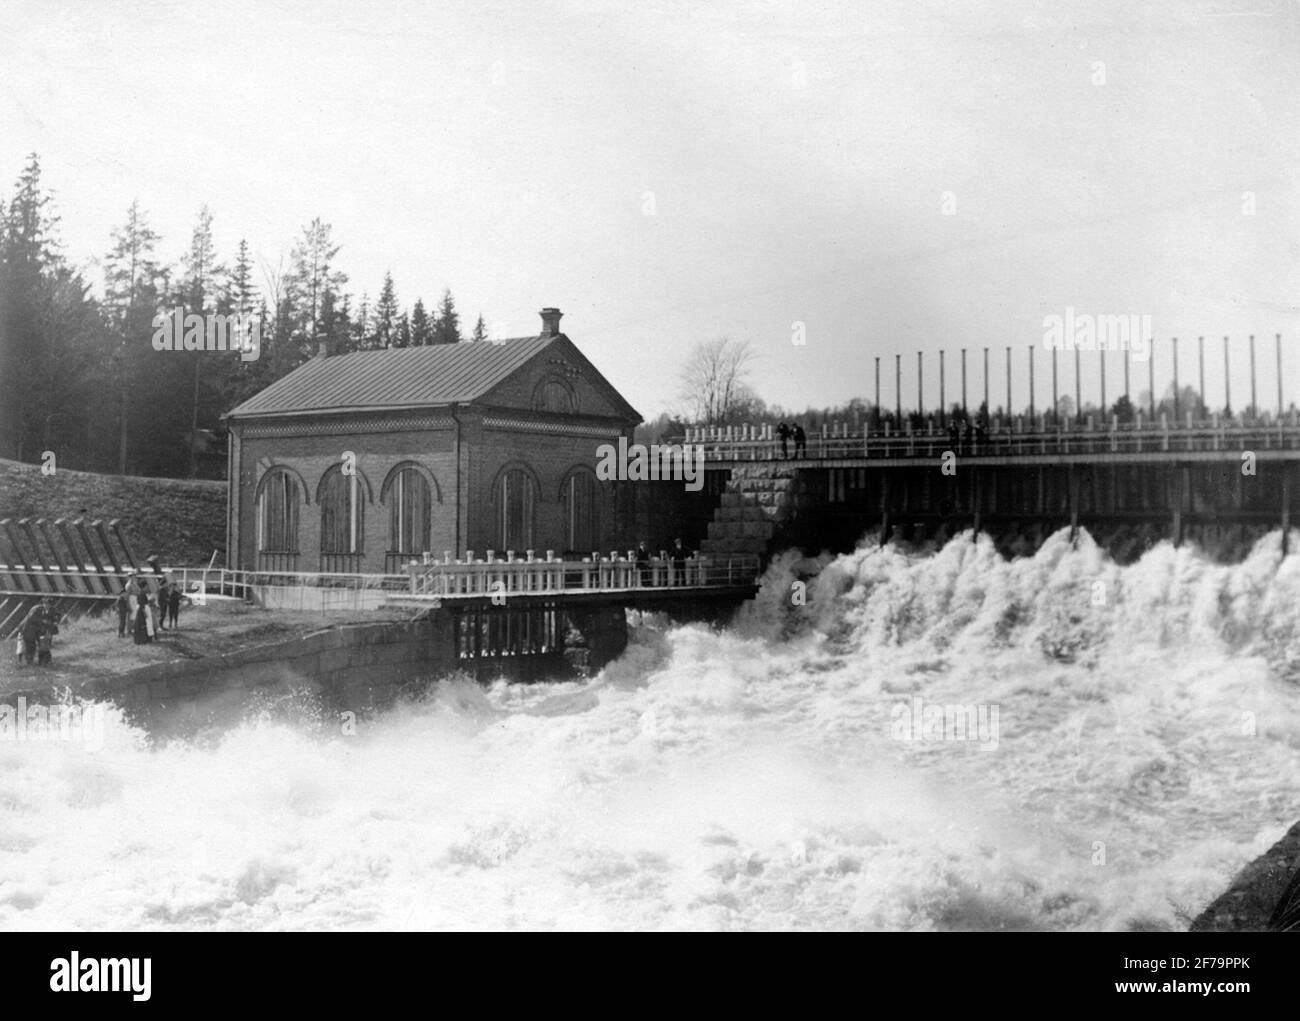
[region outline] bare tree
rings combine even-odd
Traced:
[[[697,343],[680,375],[682,398],[686,403],[695,422],[702,424],[723,424],[735,415],[742,406],[752,402],[755,397],[747,382],[749,371],[754,355],[748,341],[734,341],[726,336],[714,340]]]

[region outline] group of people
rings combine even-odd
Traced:
[[[806,454],[806,434],[802,426],[796,423],[790,425],[781,421],[776,428],[776,434],[780,441],[782,459],[789,459],[788,443],[792,440],[794,444],[794,457],[798,458]]]
[[[172,630],[177,630],[182,594],[179,583],[171,583],[165,578],[161,579],[156,593],[152,593],[146,581],[140,575],[132,575],[125,584],[116,601],[118,616],[118,636],[122,638],[130,635],[136,644],[145,644],[153,641],[159,632],[167,629],[169,621]]]
[[[60,616],[56,611],[53,599],[46,597],[30,611],[20,627],[17,648],[19,660],[29,665],[35,662],[39,665],[46,666],[52,662],[52,637],[58,633]]]
[[[681,538],[676,538],[672,549],[666,552],[665,558],[669,565],[667,585],[685,584],[686,576],[686,563],[694,554],[685,547]],[[653,584],[653,570],[651,566],[651,556],[647,548],[645,540],[640,540],[634,555],[638,573],[639,582],[643,587]]]
[[[969,453],[974,454],[982,447],[985,441],[985,430],[981,422],[967,419],[962,421],[954,420],[950,421],[948,427],[948,436],[955,452],[962,453],[964,444],[968,449]]]

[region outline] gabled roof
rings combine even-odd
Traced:
[[[314,358],[237,406],[225,417],[240,418],[319,412],[423,408],[470,402],[483,397],[536,356],[563,340],[567,349],[576,352],[576,347],[560,333],[492,342],[470,342],[357,352],[340,356]],[[618,405],[636,414],[601,376],[600,380],[618,399]]]

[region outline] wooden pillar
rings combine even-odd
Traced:
[[[881,477],[882,481],[881,498],[881,516],[882,520],[879,544],[882,548],[888,542],[891,527],[890,516],[890,476],[888,471],[883,471]]]
[[[1283,461],[1282,466],[1282,504],[1281,517],[1282,539],[1282,553],[1284,557],[1289,554],[1289,509],[1291,485],[1290,487],[1291,463]]]
[[[1068,494],[1070,525],[1070,539],[1072,544],[1077,543],[1079,508],[1079,473],[1075,465],[1071,465],[1068,470]]]
[[[1172,537],[1175,547],[1181,546],[1183,535],[1183,503],[1184,497],[1182,485],[1183,481],[1183,474],[1178,466],[1173,466],[1171,470],[1170,489],[1172,496]]]

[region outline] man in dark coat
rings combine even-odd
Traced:
[[[642,586],[648,586],[651,582],[650,557],[645,541],[641,539],[635,553],[635,561],[637,569],[638,583]]]
[[[177,629],[179,612],[182,595],[179,583],[170,586],[168,596],[168,615],[171,627],[173,630]]]
[[[681,538],[677,538],[669,555],[672,567],[672,584],[685,584],[686,576],[686,562],[690,556],[690,551],[685,548]]]
[[[788,459],[788,442],[791,431],[788,425],[781,421],[777,426],[776,433],[780,441],[782,459]]]
[[[127,637],[131,613],[131,588],[128,584],[124,586],[115,603],[118,616],[118,638]]]
[[[160,581],[156,598],[159,611],[159,627],[165,630],[167,626],[166,620],[169,606],[169,584],[165,578]]]
[[[796,458],[806,455],[806,434],[803,428],[800,424],[796,423],[793,427],[793,435],[795,447],[794,454]]]
[[[31,610],[21,625],[20,632],[23,644],[22,660],[29,665],[34,662],[37,650],[37,644],[45,626],[47,613],[44,600]]]
[[[39,634],[37,638],[37,665],[48,666],[52,660],[52,640],[54,635],[58,633],[58,617],[51,600],[47,599],[44,602],[44,620]]]

